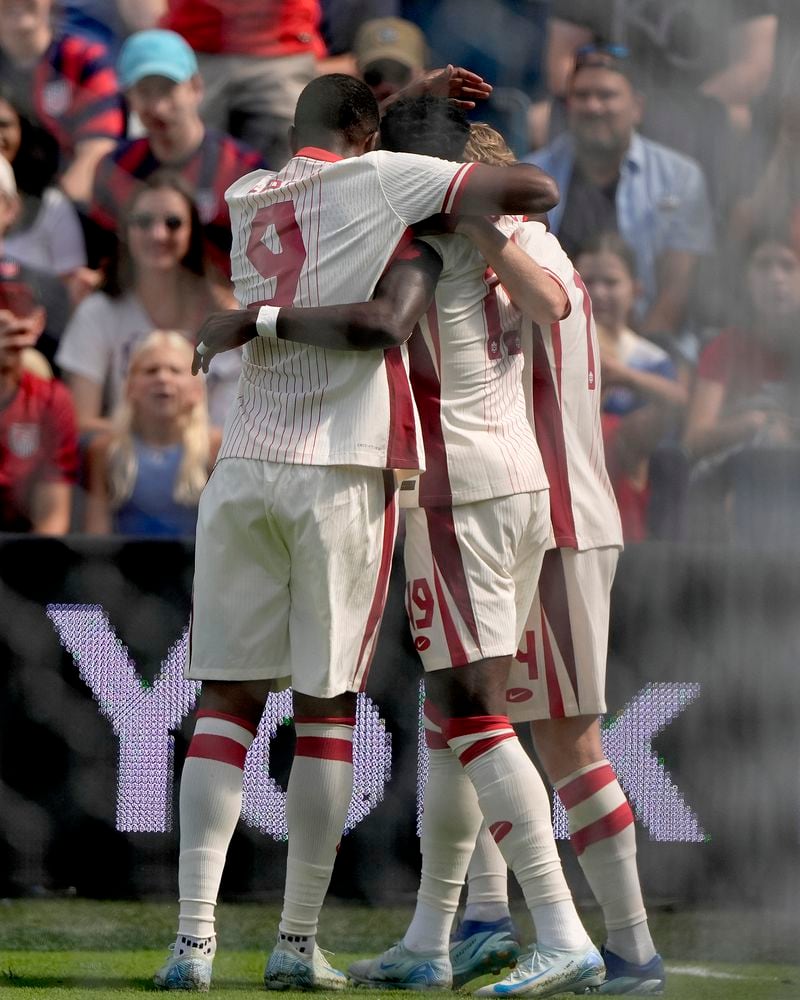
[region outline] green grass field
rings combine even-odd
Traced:
[[[150,977],[163,960],[174,933],[175,906],[167,903],[120,903],[65,900],[0,900],[0,994],[16,998],[88,998],[98,1000],[134,997],[153,990]],[[655,909],[651,913],[651,926],[668,968],[667,996],[673,1000],[800,1000],[800,968],[796,963],[798,921],[776,914],[744,912],[673,912]],[[261,982],[264,960],[277,928],[279,908],[276,904],[223,904],[218,914],[219,950],[215,963],[212,997],[264,998]],[[321,945],[336,953],[332,963],[343,969],[354,959],[378,952],[401,936],[411,912],[410,906],[381,908],[330,902],[324,910],[319,938]],[[601,941],[601,928],[596,912],[584,912],[589,933]],[[531,931],[527,915],[515,910],[514,915],[523,931]],[[373,1000],[380,1000],[388,991],[359,991]]]

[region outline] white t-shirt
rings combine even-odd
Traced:
[[[321,149],[303,149],[278,173],[257,170],[235,183],[226,193],[233,231],[232,272],[237,298],[243,306],[274,305],[316,306],[367,301],[411,224],[456,205],[461,185],[474,165],[381,150],[345,160]],[[226,425],[220,458],[235,456],[295,464],[368,466],[413,473],[424,467],[418,420],[409,384],[406,347],[383,351],[336,351],[260,337],[246,345],[239,394]]]
[[[109,415],[120,402],[125,378],[133,349],[156,328],[138,298],[130,293],[116,299],[101,292],[90,295],[79,304],[63,333],[55,358],[56,364],[65,372],[82,376],[104,387],[103,415]],[[229,351],[214,358],[214,369],[207,382],[209,414],[212,424],[221,427],[235,394],[241,365],[241,351]],[[194,344],[194,336],[187,333],[187,340]]]
[[[471,242],[461,234],[425,238],[442,259],[444,267],[437,284],[435,300],[409,343],[412,387],[420,416],[428,468],[413,491],[405,483],[401,497],[404,506],[450,506],[548,488],[548,481],[527,414],[523,382],[523,358],[518,331],[503,337],[496,298],[499,281]]]
[[[600,353],[590,299],[580,276],[554,236],[541,223],[503,220],[501,226],[533,259],[556,278],[565,289],[571,307],[568,317],[543,329],[511,308],[503,290],[502,324],[506,330],[520,329],[526,369],[525,385],[528,407],[550,485],[551,517],[556,546],[581,550],[607,546],[622,546],[622,534],[618,508],[606,468],[600,417]]]
[[[8,234],[4,241],[6,252],[21,263],[57,275],[63,275],[87,264],[86,250],[83,232],[76,210],[63,193],[54,188],[47,188],[43,193],[41,206],[31,226],[26,229]]]

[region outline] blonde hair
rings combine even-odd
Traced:
[[[507,144],[502,134],[487,123],[477,122],[471,124],[469,137],[466,144],[464,155],[464,159],[491,165],[509,165],[517,163],[517,159]]]
[[[127,392],[130,381],[147,353],[157,348],[169,348],[185,354],[187,370],[191,364],[194,349],[182,334],[176,331],[159,331],[151,332],[136,348],[131,357],[125,383],[123,398],[112,417],[112,437],[108,452],[108,481],[109,497],[112,508],[117,509],[132,495],[137,476],[138,464],[134,441],[135,413]],[[191,408],[181,419],[183,453],[172,496],[176,503],[189,507],[196,505],[207,479],[210,456],[210,437],[207,404],[204,385]]]

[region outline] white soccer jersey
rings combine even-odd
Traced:
[[[454,209],[470,166],[427,157],[381,151],[346,159],[320,149],[307,148],[299,151],[280,172],[256,171],[240,179],[226,191],[233,233],[232,272],[237,298],[244,307],[271,305],[318,306],[367,301],[410,225],[436,213]],[[226,423],[220,459],[233,456],[288,463],[318,465],[355,465],[415,472],[424,466],[418,420],[409,384],[406,348],[360,352],[328,350],[295,343],[258,338],[246,345],[238,396]]]
[[[428,469],[417,483],[405,483],[401,497],[402,506],[448,506],[547,489],[547,477],[527,415],[522,379],[523,359],[517,330],[506,337],[500,327],[497,300],[498,281],[472,243],[460,234],[425,238],[442,258],[444,267],[437,285],[435,300],[409,342],[412,387],[420,416]]]
[[[557,279],[565,289],[571,308],[567,318],[544,329],[522,317],[509,304],[505,292],[501,289],[501,323],[507,331],[520,330],[526,372],[524,383],[528,408],[549,481],[552,524],[556,545],[581,550],[607,546],[622,546],[622,532],[618,508],[606,468],[600,417],[600,355],[590,298],[582,280],[558,242],[541,223],[505,220],[500,225],[526,252]]]

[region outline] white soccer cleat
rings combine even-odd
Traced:
[[[153,981],[156,987],[165,990],[205,992],[209,990],[212,973],[212,963],[216,948],[215,938],[199,939],[179,935],[172,948],[172,954],[163,966],[154,974]]]
[[[605,967],[602,957],[593,945],[573,951],[534,947],[531,953],[520,958],[516,967],[500,982],[482,987],[475,992],[475,996],[504,997],[510,996],[547,997],[564,992],[583,993],[601,985],[605,976]]]
[[[423,954],[409,951],[401,941],[374,959],[359,960],[351,964],[348,970],[349,977],[355,985],[380,988],[416,990],[431,990],[450,989],[452,985],[452,971],[449,955]]]
[[[319,947],[315,944],[311,955],[297,949],[291,942],[279,939],[265,967],[264,982],[267,989],[278,990],[298,990],[307,991],[342,990],[347,987],[347,978],[344,973],[332,967]]]

